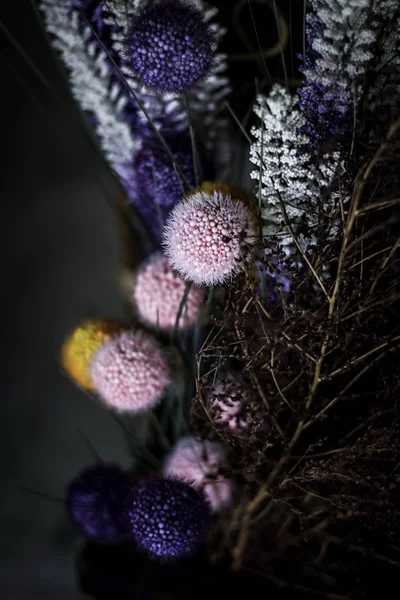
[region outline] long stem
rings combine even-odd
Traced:
[[[184,93],[183,96],[185,108],[189,125],[189,130],[191,142],[192,150],[193,169],[194,169],[195,185],[197,188],[200,184],[201,178],[201,167],[199,159],[199,155],[197,149],[196,142],[195,133],[192,120],[191,112],[188,98],[186,93]]]

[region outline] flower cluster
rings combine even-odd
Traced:
[[[160,562],[188,558],[209,540],[214,560],[230,559],[235,570],[266,563],[278,582],[289,560],[296,560],[296,585],[303,590],[311,579],[308,564],[318,563],[318,591],[326,591],[325,566],[329,575],[329,592],[344,592],[340,555],[356,554],[386,563],[383,540],[390,541],[390,565],[400,565],[395,543],[400,534],[396,468],[400,462],[400,420],[396,392],[399,388],[397,328],[390,321],[398,311],[396,212],[400,182],[396,161],[399,143],[400,6],[396,0],[310,0],[302,61],[303,85],[295,95],[288,85],[286,64],[282,64],[286,87],[276,82],[255,100],[250,159],[254,189],[243,190],[232,185],[239,174],[222,175],[220,159],[230,130],[218,115],[228,88],[224,56],[216,52],[223,30],[212,22],[215,12],[201,0],[66,0],[61,9],[56,0],[41,0],[46,22],[68,68],[74,95],[91,116],[104,151],[142,222],[147,244],[141,264],[123,274],[129,284],[130,324],[95,318],[78,326],[63,345],[61,357],[66,372],[108,408],[119,413],[134,441],[136,461],[130,477],[115,466],[101,464],[81,472],[67,488],[66,506],[72,521],[86,537],[99,542],[124,542]],[[274,4],[282,61],[288,36],[285,17]],[[354,577],[353,591],[360,580],[358,564]]]
[[[73,91],[82,108],[90,113],[106,155],[120,179],[131,202],[135,204],[156,246],[167,215],[195,185],[195,175],[207,174],[207,163],[202,162],[203,149],[213,154],[219,142],[216,124],[222,102],[228,91],[224,56],[214,53],[223,30],[211,22],[216,11],[206,10],[200,0],[194,4],[168,0],[149,3],[144,0],[134,1],[123,7],[117,2],[87,2],[83,0],[67,0],[61,9],[54,0],[42,0],[48,30],[54,35],[54,43],[68,69]],[[133,539],[139,548],[154,557],[165,559],[182,557],[192,553],[204,539],[209,520],[209,506],[200,491],[180,480],[157,478],[133,486],[120,470],[105,465],[83,471],[70,485],[67,492],[67,507],[72,519],[84,535],[100,541],[117,540],[122,536]],[[82,325],[67,341],[63,349],[63,362],[74,379],[95,393],[102,403],[118,412],[141,413],[157,406],[170,382],[170,370],[164,351],[157,341],[139,329],[109,326],[106,319]],[[198,319],[206,291],[194,285],[190,287],[174,272],[168,259],[159,253],[150,256],[135,276],[134,305],[143,324],[167,330],[173,329],[180,309],[182,315],[177,327],[193,326]],[[244,245],[253,231],[247,209],[228,195],[203,194],[202,203],[214,210],[215,229],[225,235],[224,244],[229,275],[243,266]],[[216,467],[214,459],[207,462],[207,482],[203,482],[214,507],[227,502],[231,484],[208,480],[208,476]],[[220,464],[223,458],[222,448],[213,448]]]
[[[375,62],[372,71],[384,68],[384,56],[389,63],[395,60],[397,37],[391,33],[397,28],[388,26],[389,18],[399,21],[399,11],[390,0],[376,0],[372,11],[368,10],[369,0],[339,0],[332,2],[325,0],[312,0],[312,13],[307,16],[306,29],[308,48],[303,64],[304,84],[298,91],[299,97],[293,95],[279,85],[275,85],[268,96],[258,96],[254,110],[262,125],[254,127],[252,131],[255,140],[250,149],[250,161],[258,167],[250,176],[258,181],[262,199],[262,213],[265,223],[263,231],[264,237],[275,236],[283,247],[293,245],[293,234],[289,225],[297,232],[303,224],[298,240],[304,248],[315,241],[318,228],[328,229],[327,240],[335,237],[340,227],[338,218],[339,204],[346,205],[349,199],[348,195],[338,191],[335,180],[343,171],[345,160],[340,141],[342,136],[354,123],[362,95],[365,91],[363,81],[366,71]],[[376,82],[370,93],[378,95]],[[381,27],[386,24],[387,28],[382,36]],[[321,212],[327,221],[321,224]],[[389,46],[394,53],[388,57]]]
[[[304,86],[299,89],[299,107],[306,120],[302,130],[308,137],[308,145],[310,149],[319,149],[339,138],[352,126],[362,96],[365,92],[365,74],[368,69],[380,73],[379,82],[375,82],[371,91],[375,95],[379,93],[378,88],[385,84],[385,77],[382,77],[382,69],[391,68],[399,69],[399,44],[400,8],[396,0],[377,0],[371,4],[368,0],[338,0],[334,3],[327,0],[311,0],[312,13],[307,16],[306,29],[308,48],[303,64]]]
[[[190,105],[190,118],[196,130],[196,136],[210,154],[220,157],[218,128],[226,130],[226,125],[220,118],[223,101],[230,89],[225,75],[226,65],[225,56],[214,51],[225,31],[210,21],[216,15],[214,10],[203,11],[203,5],[164,0],[149,4],[144,0],[136,0],[125,5],[115,1],[90,3],[77,0],[67,0],[61,5],[55,0],[40,0],[47,28],[54,36],[54,45],[68,69],[72,92],[82,108],[91,115],[103,150],[113,169],[123,185],[125,192],[149,231],[153,233],[153,245],[158,245],[160,233],[160,217],[156,209],[172,205],[183,173],[187,183],[192,184],[193,169],[184,139],[189,137],[189,119],[179,82],[172,79],[177,76],[176,61],[181,61],[180,82],[186,76],[185,92]],[[134,63],[147,51],[160,51],[161,64],[173,72],[164,74],[163,93],[143,85],[145,81],[153,87],[155,70],[151,62]],[[161,161],[166,169],[165,177],[172,179],[169,188],[173,192],[167,200],[159,196],[164,193],[159,179],[155,184],[151,198],[143,191],[141,179],[148,178]],[[148,142],[149,131],[154,127],[170,138],[165,143],[175,146],[166,158],[159,146]],[[130,52],[125,49],[143,45],[140,52]],[[168,36],[172,36],[168,49],[170,59],[165,59]],[[178,135],[179,149],[172,141]],[[177,152],[176,161],[170,159]]]
[[[112,167],[118,172],[132,164],[136,152],[139,146],[138,140],[135,134],[136,118],[135,113],[125,114],[129,99],[123,85],[117,81],[106,54],[94,39],[91,29],[86,23],[82,23],[81,15],[73,6],[71,0],[61,3],[57,0],[41,0],[41,7],[45,17],[47,30],[54,35],[54,46],[59,52],[64,63],[68,69],[71,91],[83,110],[87,111],[92,117],[101,146]],[[122,178],[123,185],[129,190],[130,181]]]
[[[104,22],[112,28],[112,47],[114,51],[121,59],[121,68],[129,85],[139,97],[147,113],[158,128],[164,131],[176,132],[188,129],[188,116],[182,98],[175,93],[155,93],[139,83],[132,73],[129,61],[125,60],[124,50],[127,36],[132,20],[140,11],[148,5],[147,0],[137,0],[123,5],[117,0],[110,0],[103,5],[103,14]],[[215,51],[213,58],[212,67],[208,74],[186,92],[191,108],[191,117],[197,130],[208,151],[217,156],[219,152],[221,132],[226,132],[227,126],[226,120],[221,117],[224,101],[230,91],[229,80],[226,74],[227,66],[226,55]],[[218,46],[226,31],[213,20],[219,10],[207,6],[203,0],[193,0],[191,4],[202,11],[203,19]],[[140,110],[138,117],[144,127],[147,127],[147,119]],[[225,151],[225,162],[229,159]]]
[[[125,539],[134,541],[138,549],[156,558],[171,561],[193,554],[205,540],[210,522],[210,516],[208,504],[202,494],[183,481],[161,477],[155,477],[135,483],[119,467],[112,465],[101,464],[83,469],[68,486],[66,492],[66,508],[74,525],[87,537],[101,543],[114,542]]]

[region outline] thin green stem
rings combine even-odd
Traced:
[[[185,290],[180,303],[176,317],[176,319],[174,327],[174,337],[176,338],[178,333],[180,320],[183,312],[184,307],[186,304],[190,290],[192,286],[192,282],[187,282],[185,288]]]
[[[288,78],[286,65],[284,53],[284,50],[282,42],[282,35],[279,17],[278,18],[278,13],[276,5],[276,0],[273,0],[273,5],[275,18],[278,32],[278,37],[281,56],[283,71],[284,73],[285,87],[288,88]]]
[[[183,96],[185,108],[189,125],[189,130],[191,142],[192,150],[192,156],[194,173],[195,181],[195,185],[197,188],[200,184],[202,176],[201,175],[201,167],[199,159],[199,155],[197,150],[195,134],[188,97],[186,93],[184,93]]]
[[[243,126],[236,114],[227,101],[225,101],[225,105],[228,110],[235,121],[239,127],[249,144],[252,144],[252,141],[250,137]]]

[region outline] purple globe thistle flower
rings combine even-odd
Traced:
[[[206,500],[199,492],[183,481],[158,477],[141,482],[133,488],[125,504],[124,520],[126,529],[133,538],[139,549],[145,552],[154,558],[165,560],[174,560],[193,554],[205,539],[210,521],[210,514]]]
[[[125,51],[126,59],[132,70],[134,76],[147,86],[158,89],[164,92],[181,92],[191,87],[199,80],[204,77],[212,65],[215,42],[214,36],[199,10],[191,4],[177,0],[159,0],[146,7],[134,17],[125,40]]]
[[[181,202],[173,209],[164,230],[164,242],[165,252],[174,268],[185,278],[199,285],[216,285],[222,283],[241,271],[250,255],[257,236],[255,223],[251,212],[243,202],[226,193],[215,191],[211,194],[200,191],[195,193],[187,200]]]
[[[79,473],[75,479],[70,483],[66,491],[66,508],[73,522],[84,536],[101,542],[113,542],[122,537],[120,518],[124,500],[130,488],[130,481],[127,475],[118,467],[114,465],[100,464],[85,469]]]
[[[154,136],[147,135],[143,140],[143,144],[136,156],[134,166],[138,193],[140,197],[140,207],[144,217],[155,236],[159,239],[165,221],[170,211],[182,198],[187,190],[184,182],[177,172],[173,163],[158,139]],[[165,140],[180,169],[190,184],[194,187],[194,173],[192,149],[187,135],[176,136],[164,135]]]

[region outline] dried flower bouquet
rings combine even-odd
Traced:
[[[63,345],[62,361],[68,375],[116,413],[135,450],[131,474],[109,465],[97,465],[78,475],[67,489],[67,509],[83,535],[100,543],[129,543],[155,561],[177,561],[207,549],[210,565],[227,564],[234,570],[257,573],[279,586],[331,598],[366,597],[379,588],[375,579],[397,575],[400,564],[400,426],[398,409],[400,337],[398,271],[399,238],[400,40],[400,7],[397,0],[312,0],[304,4],[304,49],[298,59],[302,80],[297,86],[288,76],[284,9],[274,0],[267,3],[276,21],[282,76],[255,97],[252,126],[246,129],[228,103],[232,84],[227,75],[227,56],[218,49],[226,30],[215,22],[218,12],[203,0],[40,0],[45,24],[68,71],[73,95],[90,117],[106,158],[121,183],[134,220],[140,221],[145,241],[145,260],[129,277],[132,314],[125,324],[106,319],[82,322]],[[232,169],[235,126],[248,144],[252,176],[247,187],[238,189]],[[263,28],[257,25],[257,38],[265,68]]]

